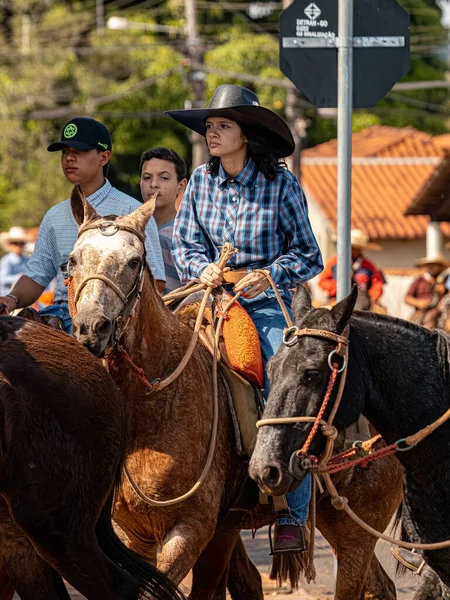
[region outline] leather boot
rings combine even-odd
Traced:
[[[307,551],[306,542],[305,527],[295,524],[288,524],[280,525],[276,524],[275,529],[275,533],[272,552],[274,554],[279,554],[287,552],[301,553]]]
[[[407,568],[412,571],[419,575],[421,572],[425,564],[423,557],[414,551],[416,550],[410,551],[404,548],[398,547],[392,547],[391,552],[395,559],[397,560]]]

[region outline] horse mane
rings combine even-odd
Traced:
[[[377,324],[388,324],[400,333],[407,332],[420,334],[429,339],[434,339],[437,361],[444,377],[447,378],[450,374],[450,335],[444,331],[438,329],[430,330],[422,326],[403,319],[386,315],[381,315],[373,312],[357,311],[352,315],[351,321],[358,320],[373,322]]]

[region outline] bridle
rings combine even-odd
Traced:
[[[300,337],[314,337],[336,342],[336,347],[328,354],[328,363],[331,373],[321,407],[316,417],[299,416],[262,419],[257,422],[257,428],[272,425],[284,425],[298,423],[313,423],[313,426],[302,448],[293,453],[290,460],[291,473],[294,465],[299,459],[303,469],[310,469],[314,466],[320,466],[327,463],[333,452],[334,442],[338,434],[337,429],[332,425],[340,404],[344,389],[348,367],[349,326],[347,325],[342,335],[327,330],[307,328],[300,329],[294,326],[285,329],[283,335],[283,344],[290,349],[297,344]],[[327,438],[325,450],[319,459],[307,453],[320,426],[323,435]],[[329,416],[327,420],[322,419],[331,398],[338,374],[341,374],[339,385],[334,403]],[[338,356],[342,362],[341,366],[337,361]]]
[[[121,231],[126,231],[136,236],[142,244],[143,250],[141,265],[139,271],[136,276],[130,291],[126,294],[109,278],[105,275],[101,274],[91,275],[84,278],[79,285],[75,292],[71,286],[73,273],[73,267],[70,258],[67,265],[68,275],[67,283],[69,295],[69,311],[72,318],[76,315],[76,305],[87,283],[94,280],[99,280],[104,282],[108,287],[112,289],[122,302],[123,306],[113,323],[113,331],[112,338],[114,346],[119,341],[142,294],[144,279],[143,275],[147,265],[146,256],[145,238],[139,231],[134,228],[116,222],[111,220],[107,220],[100,223],[90,223],[80,228],[78,235],[78,240],[86,231],[93,230],[98,230],[103,236],[110,237]]]

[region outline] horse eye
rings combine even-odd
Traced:
[[[309,370],[305,370],[303,377],[304,380],[308,382],[311,381],[312,381],[318,377],[320,372],[319,370],[315,370],[311,369]]]
[[[136,259],[132,259],[128,262],[128,266],[132,269],[135,270],[140,264],[140,260],[135,258]]]

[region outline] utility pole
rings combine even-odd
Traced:
[[[294,89],[288,89],[287,92],[285,112],[287,122],[293,136],[295,144],[295,148],[293,154],[287,159],[289,168],[300,182],[301,171],[300,162],[301,164],[302,138],[301,134],[302,132],[302,120],[301,115],[296,103],[298,95],[297,91]],[[293,0],[282,0],[283,10],[289,7]]]
[[[206,74],[202,67],[204,63],[204,51],[201,45],[198,30],[198,21],[196,0],[184,0],[187,42],[187,53],[190,63],[190,69],[189,80],[193,94],[193,99],[191,108],[204,108],[205,104],[205,80]],[[194,168],[205,162],[207,158],[204,138],[196,132],[191,132],[192,152],[192,166]]]
[[[97,32],[99,33],[103,33],[105,25],[104,16],[104,0],[96,0],[96,22]]]
[[[23,12],[21,16],[21,53],[24,55],[30,55],[30,42],[31,24],[30,13]]]

